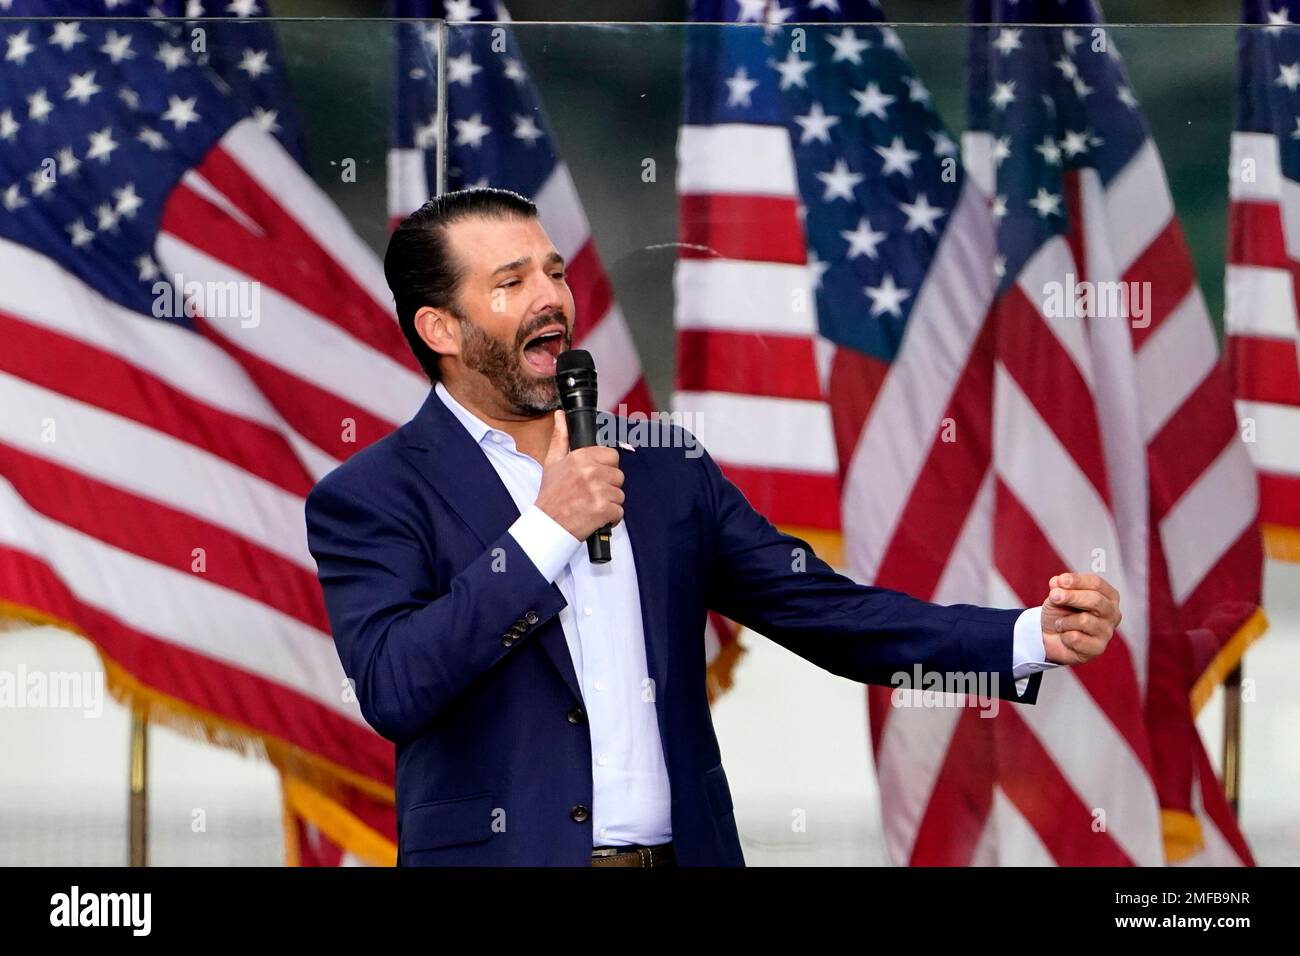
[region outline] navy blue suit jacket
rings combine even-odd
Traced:
[[[592,754],[582,697],[558,615],[565,602],[558,587],[543,578],[507,531],[519,512],[483,452],[432,390],[416,418],[321,479],[307,499],[307,525],[337,649],[366,720],[395,746],[400,865],[589,865],[592,845]],[[997,673],[1000,696],[1032,704],[1041,674],[1016,698],[1011,666],[1014,610],[932,605],[893,591],[860,585],[833,571],[801,540],[781,533],[752,508],[707,454],[687,456],[683,434],[652,430],[659,446],[619,452],[626,496],[624,518],[635,556],[647,652],[670,787],[673,841],[680,865],[744,865],[732,801],[707,703],[704,628],[708,608],[746,625],[827,670],[855,681],[889,684],[891,675],[920,664],[928,671]]]

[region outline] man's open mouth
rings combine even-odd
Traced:
[[[526,362],[533,370],[542,375],[554,375],[557,357],[565,348],[565,331],[560,328],[552,328],[542,332],[525,343],[523,350],[523,355]]]

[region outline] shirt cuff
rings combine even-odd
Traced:
[[[573,536],[540,508],[534,505],[524,511],[508,530],[524,553],[547,582],[555,582],[582,541]]]
[[[1047,661],[1045,647],[1042,634],[1042,607],[1029,607],[1021,613],[1014,624],[1012,672],[1016,685],[1017,696],[1022,695],[1030,678],[1034,673],[1058,667],[1063,665]]]

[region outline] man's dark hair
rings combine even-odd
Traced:
[[[385,276],[393,296],[400,327],[419,363],[433,383],[439,380],[438,354],[424,343],[415,327],[415,315],[420,308],[427,306],[447,309],[459,318],[460,314],[455,303],[457,291],[464,274],[464,266],[455,261],[447,238],[446,226],[471,217],[502,219],[513,218],[521,219],[534,218],[538,215],[536,204],[519,194],[505,189],[481,187],[450,192],[429,200],[401,222],[390,238],[384,259]]]

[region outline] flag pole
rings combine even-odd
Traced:
[[[1240,760],[1242,725],[1241,697],[1242,691],[1242,666],[1240,662],[1226,677],[1224,683],[1224,724],[1222,769],[1224,790],[1234,816],[1240,818],[1239,801],[1241,771]]]
[[[438,129],[435,146],[435,196],[442,196],[446,190],[447,155],[447,132],[448,128],[447,107],[447,24],[445,19],[438,19],[437,24],[436,106]]]
[[[148,767],[148,724],[147,713],[143,707],[133,707],[130,736],[129,775],[129,866],[134,867],[144,867],[148,865],[147,798]]]

